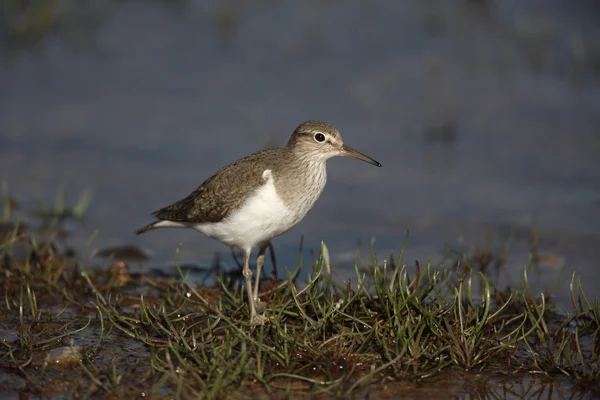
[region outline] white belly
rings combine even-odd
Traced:
[[[285,206],[277,194],[270,171],[268,169],[263,176],[266,182],[245,201],[240,209],[233,212],[225,219],[217,223],[195,224],[191,226],[209,237],[220,241],[228,245],[248,250],[289,230],[301,220],[309,209],[299,214],[298,211],[294,212]]]

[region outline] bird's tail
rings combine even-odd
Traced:
[[[149,224],[135,231],[135,235],[139,235],[148,231],[156,228],[156,226],[155,225],[161,221],[156,221],[154,222]]]

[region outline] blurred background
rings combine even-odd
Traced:
[[[578,270],[589,296],[600,295],[600,110],[600,3],[596,0],[329,0],[325,1],[147,0],[0,0],[0,180],[8,191],[24,202],[51,201],[60,187],[66,187],[71,199],[88,188],[94,195],[85,226],[73,239],[82,244],[98,229],[92,248],[130,244],[151,250],[152,260],[139,268],[173,265],[177,245],[182,242],[180,261],[208,266],[219,251],[225,264],[235,267],[226,247],[189,230],[159,230],[137,237],[131,232],[150,221],[149,212],[183,197],[219,168],[241,157],[264,148],[284,145],[295,127],[307,119],[324,119],[339,128],[346,143],[382,162],[381,170],[352,159],[335,158],[328,163],[328,185],[319,202],[300,225],[274,241],[280,275],[297,264],[299,240],[304,235],[305,277],[312,252],[318,252],[321,238],[328,244],[337,280],[354,279],[354,258],[358,247],[367,260],[371,246],[380,259],[394,249],[397,255],[409,230],[405,258],[412,267],[414,260],[439,262],[449,250],[501,252],[504,259],[500,280],[517,285],[534,246],[538,276],[544,288]]]

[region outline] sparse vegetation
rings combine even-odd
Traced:
[[[305,395],[336,396],[366,394],[381,390],[401,392],[420,381],[444,385],[455,374],[466,384],[480,374],[516,378],[538,374],[577,386],[579,394],[597,392],[600,369],[599,331],[600,311],[598,300],[586,299],[575,274],[571,278],[572,311],[566,316],[555,312],[547,294],[533,294],[525,268],[521,287],[514,290],[496,288],[481,269],[490,268],[481,252],[460,254],[450,269],[440,265],[417,266],[411,275],[402,255],[391,254],[381,261],[373,254],[368,266],[356,266],[356,281],[343,284],[333,281],[327,271],[328,253],[324,247],[304,287],[296,281],[303,260],[286,280],[265,282],[261,295],[270,324],[253,328],[247,321],[247,303],[240,283],[220,278],[214,287],[202,287],[190,282],[184,270],[179,269],[180,277],[157,277],[131,273],[123,260],[114,260],[109,268],[86,265],[75,251],[64,252],[54,245],[51,226],[58,230],[64,218],[81,217],[89,198],[84,195],[76,212],[70,213],[63,201],[57,201],[57,213],[45,208],[41,233],[17,223],[14,200],[5,200],[0,246],[2,264],[0,278],[0,333],[3,349],[0,353],[0,367],[14,391],[39,395],[74,393],[84,396],[125,397],[143,394],[150,397],[205,398]],[[494,387],[470,389],[495,397],[512,390],[512,395],[528,396],[533,392],[524,385],[516,389],[514,382],[498,393]]]

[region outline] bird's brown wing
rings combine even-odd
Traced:
[[[257,189],[263,183],[262,174],[265,169],[270,169],[279,157],[277,153],[281,149],[269,149],[249,156],[233,163],[222,169],[209,178],[188,196],[168,206],[161,208],[151,214],[158,219],[178,222],[201,223],[212,223],[221,221],[225,218],[234,210],[241,207],[247,195]]]

